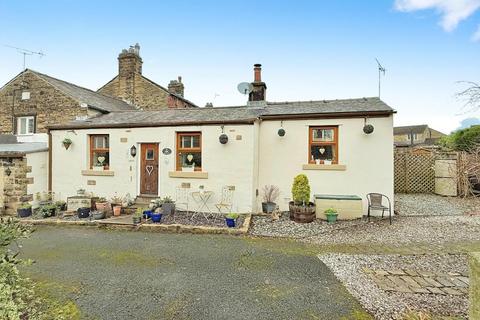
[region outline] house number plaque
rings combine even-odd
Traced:
[[[163,150],[162,148],[162,153],[165,155],[170,155],[172,152],[173,151],[169,148],[164,148]]]

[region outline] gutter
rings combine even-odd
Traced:
[[[321,113],[299,114],[272,114],[260,115],[259,119],[266,120],[292,120],[315,119],[322,119],[345,118],[353,118],[376,117],[387,117],[397,112],[393,110],[391,111],[381,111],[359,112],[346,112],[338,113],[340,112],[328,113]]]
[[[51,133],[49,129],[47,129],[48,139],[48,191],[51,192],[52,192],[52,137]]]

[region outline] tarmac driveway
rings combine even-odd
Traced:
[[[357,302],[334,277],[327,267],[316,258],[314,248],[304,244],[281,240],[267,240],[215,235],[168,234],[104,230],[93,228],[38,227],[30,239],[23,241],[22,255],[37,261],[26,270],[32,278],[61,286],[80,308],[83,317],[98,319],[358,319],[368,319]]]

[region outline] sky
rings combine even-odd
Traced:
[[[262,78],[267,84],[267,101],[321,100],[378,96],[377,57],[387,71],[382,78],[381,99],[396,110],[395,125],[427,124],[436,129],[447,133],[459,127],[463,119],[480,117],[480,112],[467,112],[463,102],[455,96],[464,86],[461,81],[480,81],[480,0],[368,0],[228,1],[85,1],[26,1],[0,0],[0,85],[5,84],[23,69],[22,55],[6,45],[44,52],[45,57],[27,56],[27,67],[70,82],[95,90],[113,78],[118,72],[117,57],[121,50],[139,42],[143,61],[143,75],[164,86],[181,75],[185,86],[185,97],[203,107],[207,101],[217,106],[246,104],[246,97],[237,91],[237,83],[253,80],[253,64],[262,63]]]

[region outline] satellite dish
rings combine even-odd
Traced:
[[[253,89],[253,87],[251,83],[245,82],[241,82],[243,83],[238,84],[237,88],[240,93],[245,94],[245,95],[250,93]]]

